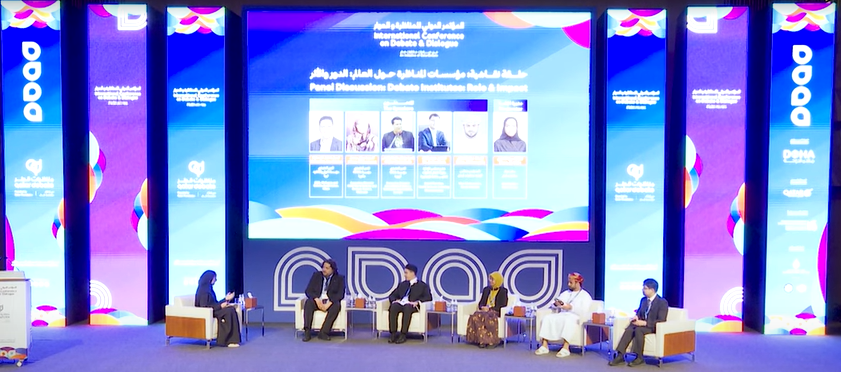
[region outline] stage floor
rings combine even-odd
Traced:
[[[172,345],[166,346],[163,323],[146,327],[109,327],[75,326],[62,329],[33,328],[33,342],[30,361],[24,366],[24,371],[178,371],[298,371],[331,370],[363,372],[385,370],[418,371],[430,372],[480,370],[509,372],[547,370],[580,371],[625,371],[627,367],[608,367],[605,353],[599,353],[597,347],[583,356],[573,355],[562,360],[553,355],[535,356],[526,343],[509,343],[507,347],[488,350],[465,344],[451,344],[449,334],[431,337],[425,345],[422,340],[412,340],[402,345],[390,345],[383,339],[374,339],[369,328],[357,324],[348,340],[335,336],[330,343],[313,338],[308,344],[294,338],[291,325],[274,325],[267,327],[265,337],[260,337],[259,327],[251,327],[250,339],[237,349],[218,347],[206,350],[200,341],[173,339]],[[740,372],[805,371],[813,367],[830,366],[838,363],[838,352],[841,348],[841,337],[806,337],[766,336],[754,334],[698,334],[696,362],[691,362],[688,357],[669,358],[662,368],[669,371],[736,371]],[[14,364],[0,363],[0,370],[15,370]],[[637,368],[646,370],[658,370],[653,360],[650,365]]]

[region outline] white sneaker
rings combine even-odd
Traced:
[[[564,358],[570,356],[571,352],[567,349],[563,349],[563,347],[556,355],[556,357],[560,358]]]
[[[549,352],[548,348],[542,346],[536,350],[535,353],[537,355],[544,355],[549,353]]]
[[[227,347],[232,348],[236,348],[240,347],[240,345],[236,343],[231,343],[233,344],[228,344]]]

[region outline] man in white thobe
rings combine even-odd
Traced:
[[[541,345],[535,353],[539,355],[549,354],[549,342],[563,343],[561,350],[555,356],[562,358],[569,356],[569,340],[573,337],[580,337],[580,330],[582,322],[587,320],[592,300],[591,296],[587,291],[582,289],[583,277],[577,271],[568,275],[568,290],[563,292],[555,302],[558,312],[546,316],[542,321],[538,336],[541,340]]]

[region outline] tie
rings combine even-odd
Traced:
[[[647,300],[647,306],[644,317],[644,320],[648,320],[648,316],[651,308],[651,305],[652,301],[648,300]]]
[[[322,292],[326,292],[329,285],[329,284],[331,277],[326,277],[323,283],[323,287]]]
[[[410,285],[406,292],[404,296],[404,298],[408,299],[409,294],[411,289],[411,282]]]

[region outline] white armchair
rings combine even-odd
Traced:
[[[347,323],[346,300],[341,300],[341,309],[331,331],[340,332],[344,333],[345,340],[348,336]],[[305,297],[295,302],[295,338],[297,334],[304,331],[304,305],[307,298]],[[326,317],[327,313],[323,311],[316,310],[313,316],[312,330],[320,330]]]
[[[171,304],[165,306],[165,324],[166,344],[169,345],[171,338],[175,337],[205,340],[207,349],[209,349],[211,341],[217,338],[217,320],[213,316],[213,308],[195,307],[195,295],[186,295],[184,296],[176,296]],[[239,321],[242,322],[241,308],[236,309]],[[242,323],[240,327],[242,330]]]
[[[432,301],[428,302],[422,302],[419,307],[419,311],[412,314],[412,318],[409,329],[409,333],[421,334],[424,338],[424,342],[426,342],[428,338],[429,324],[430,319],[429,318],[428,310],[432,305]],[[388,332],[389,320],[389,301],[387,300],[377,301],[377,318],[376,323],[378,338],[382,332]],[[398,324],[402,323],[402,313],[398,317]]]
[[[479,303],[463,304],[457,304],[457,334],[460,339],[466,337],[467,331],[467,326],[469,318],[473,313],[477,311],[479,307]],[[498,335],[503,341],[503,345],[506,346],[508,336],[512,335],[507,324],[507,313],[519,302],[516,296],[517,295],[509,294],[508,299],[508,304],[509,306],[501,308],[502,313],[499,318]]]
[[[586,346],[594,343],[587,337],[585,335],[583,328],[583,323],[592,319],[592,314],[594,313],[603,311],[605,302],[593,300],[587,313],[587,317],[579,320],[579,327],[574,331],[576,332],[572,339],[566,340],[572,346],[581,348],[582,356],[584,353],[584,346]],[[547,308],[538,310],[536,316],[536,325],[535,336],[539,338],[540,327],[544,318],[553,313],[552,309]],[[562,340],[550,340],[550,343],[556,343]]]
[[[670,307],[668,313],[666,322],[658,323],[656,333],[646,335],[644,343],[643,356],[653,357],[658,359],[659,365],[662,366],[663,358],[681,354],[690,354],[693,362],[695,358],[696,335],[695,330],[696,324],[696,320],[688,319],[688,314],[685,309]],[[614,351],[618,347],[618,343],[624,331],[630,324],[630,318],[617,318],[614,322],[614,338],[612,341]],[[626,351],[630,351],[633,343],[631,343]]]

